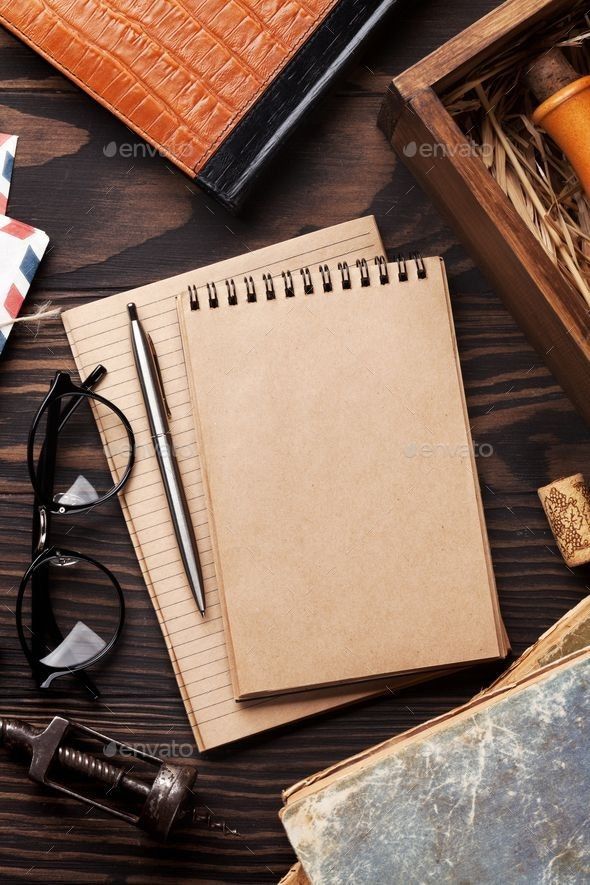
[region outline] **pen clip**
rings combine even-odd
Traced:
[[[147,334],[147,337],[153,358],[161,396],[166,412],[168,419],[171,419],[172,415],[169,407],[164,389],[163,381],[159,361],[151,335]]]

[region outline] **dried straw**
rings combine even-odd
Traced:
[[[51,308],[51,302],[47,301],[39,306],[34,313],[26,315],[0,322],[0,328],[19,323],[28,323],[41,322],[51,318],[58,317],[61,313],[61,308]]]
[[[590,18],[585,11],[588,7],[586,2],[575,4],[571,12],[556,23],[541,26],[492,62],[475,71],[466,83],[454,88],[444,99],[447,108],[476,147],[484,164],[554,263],[590,306],[590,202],[582,190],[568,161],[551,139],[530,122],[535,101],[525,86],[523,75],[532,61],[545,50],[556,45],[562,47],[581,76],[590,72]]]

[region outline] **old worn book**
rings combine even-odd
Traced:
[[[524,677],[521,681],[479,697],[458,710],[420,726],[296,786],[286,793],[282,821],[312,885],[330,885],[345,882],[525,882],[585,882],[590,875],[590,840],[587,801],[590,779],[588,748],[590,736],[590,649],[584,649]]]
[[[517,682],[526,676],[542,667],[560,660],[568,655],[590,646],[590,596],[584,599],[547,630],[536,643],[524,652],[483,695]],[[281,881],[281,885],[309,885],[309,880],[300,862],[297,862]],[[299,788],[308,782],[304,781],[286,793],[296,793]]]
[[[236,3],[219,0],[185,0],[181,3],[86,0],[0,0],[0,21],[153,146],[227,206],[237,208],[263,166],[361,48],[397,0],[242,0]]]
[[[508,650],[498,604],[469,429],[444,265],[440,257],[389,265],[381,258],[356,266],[327,258],[291,277],[278,274],[270,283],[264,267],[226,294],[224,284],[212,306],[209,298],[180,297],[178,308],[212,533],[212,546],[237,699],[247,699],[501,658]]]

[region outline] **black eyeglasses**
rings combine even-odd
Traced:
[[[73,384],[68,373],[58,372],[32,423],[29,434],[27,456],[29,474],[35,493],[33,516],[33,560],[21,580],[16,607],[17,630],[21,644],[39,688],[48,688],[56,678],[73,673],[94,699],[100,692],[85,670],[98,662],[113,648],[123,630],[125,607],[120,584],[108,568],[92,557],[52,544],[49,539],[52,516],[86,513],[114,497],[124,486],[131,472],[135,456],[133,429],[120,409],[92,390],[107,371],[99,365],[79,387]],[[95,467],[96,429],[91,406],[103,426],[115,429],[116,449],[108,452],[110,471]],[[113,469],[118,481],[112,481]]]

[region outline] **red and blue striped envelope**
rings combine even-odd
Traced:
[[[18,315],[38,266],[48,244],[48,236],[42,231],[24,223],[10,218],[6,214],[7,204],[14,162],[17,140],[17,135],[0,134],[0,354],[12,329],[12,322]]]

